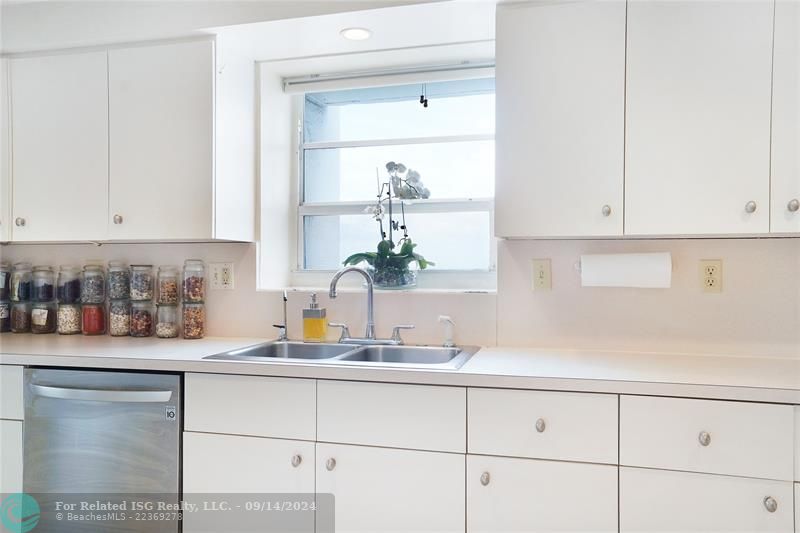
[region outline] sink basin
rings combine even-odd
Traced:
[[[475,347],[463,347],[449,348],[429,346],[362,345],[330,343],[307,343],[295,341],[274,341],[220,354],[205,357],[204,359],[262,362],[280,360],[291,362],[314,360],[320,363],[365,366],[379,366],[405,368],[447,369],[452,370],[460,368],[479,348]]]
[[[328,359],[343,355],[360,347],[355,345],[311,343],[284,341],[276,341],[257,345],[221,354],[205,357],[205,359],[240,360],[248,361],[261,360],[265,358],[298,359],[304,360],[315,359]]]

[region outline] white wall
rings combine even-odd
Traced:
[[[800,239],[714,240],[690,240],[502,241],[499,246],[498,299],[498,344],[506,345],[624,350],[658,352],[715,353],[800,357]],[[646,252],[670,251],[673,258],[673,283],[669,289],[581,288],[579,274],[573,267],[583,253]],[[700,286],[698,261],[702,259],[723,259],[723,291],[719,294],[703,293]],[[532,258],[552,258],[552,291],[536,292],[531,291],[531,264]]]

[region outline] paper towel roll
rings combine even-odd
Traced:
[[[672,264],[670,253],[634,253],[630,254],[606,254],[582,255],[580,259],[581,283],[583,287],[622,287],[645,288],[670,288],[671,284]]]

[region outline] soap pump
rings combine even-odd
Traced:
[[[327,339],[327,328],[326,309],[319,306],[316,293],[312,293],[309,307],[303,309],[302,318],[303,316],[303,339],[307,342],[321,342]]]

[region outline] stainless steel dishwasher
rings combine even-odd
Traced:
[[[180,495],[181,379],[177,374],[67,370],[27,368],[25,372],[25,403],[23,484],[25,492],[37,498],[43,511],[37,531],[179,532],[179,520],[152,522],[126,519],[92,520],[85,523],[56,522],[54,513],[45,512],[56,501],[123,499],[178,503]]]

